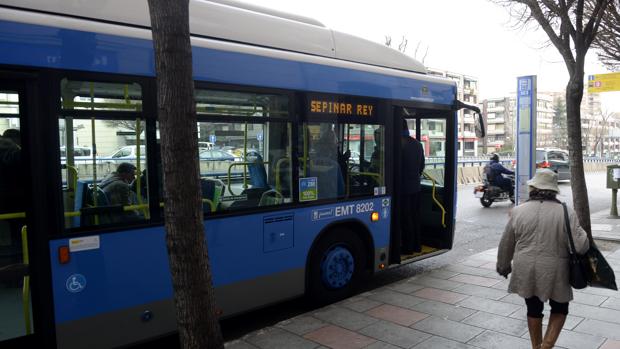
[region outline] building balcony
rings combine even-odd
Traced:
[[[473,116],[469,115],[464,115],[463,119],[462,119],[465,124],[473,124],[475,121]]]
[[[487,119],[487,123],[490,124],[505,124],[505,119],[503,118],[494,118],[492,119]]]
[[[477,94],[477,89],[475,88],[470,87],[468,88],[463,88],[463,92],[464,94],[475,95]]]
[[[489,141],[487,144],[487,146],[502,146],[506,143],[505,142],[504,140],[497,140],[493,141]]]
[[[494,106],[496,107],[488,108],[487,107],[487,112],[491,113],[496,112],[494,113],[501,112],[505,112],[505,107],[503,106]]]
[[[464,138],[476,138],[475,132],[471,131],[458,131],[458,136]]]
[[[505,130],[487,130],[487,134],[490,135],[501,135],[505,134]]]

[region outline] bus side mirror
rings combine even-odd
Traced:
[[[478,113],[474,113],[474,125],[475,133],[477,138],[483,138],[486,136],[486,132],[485,128],[484,121],[481,114]]]
[[[471,105],[466,104],[458,100],[456,100],[452,110],[456,111],[464,108],[470,110],[474,112],[474,125],[475,133],[477,138],[484,138],[486,135],[485,127],[481,111],[477,106]]]

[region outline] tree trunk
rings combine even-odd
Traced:
[[[177,323],[182,348],[223,348],[223,341],[215,308],[211,273],[208,256],[203,220],[198,158],[197,125],[192,72],[192,56],[189,31],[189,0],[148,0],[154,45],[157,80],[158,112],[161,141],[161,152],[163,169],[166,239],[175,300]]]
[[[579,60],[575,65],[566,88],[566,101],[568,141],[571,175],[571,187],[573,194],[573,206],[579,219],[580,224],[587,233],[590,240],[592,240],[590,214],[588,196],[584,171],[581,132],[581,121],[580,108],[583,95],[583,75],[584,73],[583,64],[579,65]]]

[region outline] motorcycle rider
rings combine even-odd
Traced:
[[[492,185],[500,187],[503,190],[509,193],[511,198],[514,194],[514,190],[512,182],[509,178],[505,178],[502,174],[514,175],[514,171],[509,170],[504,167],[499,161],[499,157],[497,154],[493,154],[490,159],[490,163],[485,167],[485,173],[487,174],[487,178]]]

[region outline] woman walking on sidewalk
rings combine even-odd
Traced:
[[[498,251],[497,272],[505,277],[512,272],[508,288],[509,293],[515,293],[524,298],[527,308],[527,322],[533,348],[553,348],[562,328],[568,313],[568,303],[574,298],[569,281],[569,243],[565,225],[563,206],[556,196],[559,191],[557,183],[558,177],[556,173],[547,169],[536,172],[535,177],[528,181],[530,198],[527,202],[514,208],[501,239]],[[570,225],[576,251],[584,254],[590,245],[585,232],[581,227],[574,212],[569,208]],[[551,307],[551,313],[546,333],[543,340],[542,332],[543,304],[548,300]]]

